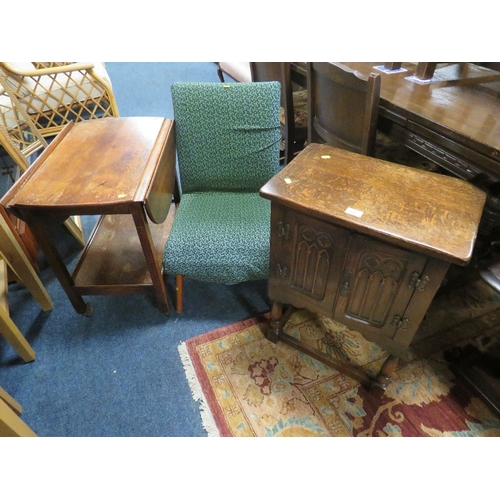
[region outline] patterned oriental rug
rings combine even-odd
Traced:
[[[396,375],[381,399],[370,394],[356,381],[281,343],[274,344],[265,338],[266,318],[262,317],[243,321],[193,338],[180,345],[179,350],[194,397],[200,403],[202,418],[209,436],[357,436],[500,436],[500,421],[483,402],[454,377],[443,357],[443,352],[452,347],[462,346],[484,336],[499,335],[500,315],[500,296],[481,280],[435,298],[404,359],[400,359]],[[294,313],[285,328],[287,332],[309,342],[329,355],[349,359],[372,375],[377,372],[388,355],[375,344],[365,341],[361,335],[326,317],[301,310]]]

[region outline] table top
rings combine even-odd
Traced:
[[[154,176],[164,153],[165,143],[173,125],[173,121],[158,117],[133,117],[129,118],[109,118],[71,123],[66,127],[5,196],[2,202],[11,209],[28,208],[49,211],[53,213],[70,211],[71,215],[99,213],[123,213],[130,203],[143,203],[151,192]]]
[[[410,79],[416,72],[417,63],[401,63],[405,72],[385,73],[377,68],[385,63],[349,62],[343,64],[365,75],[373,72],[381,74],[381,102],[382,114],[394,112],[404,120],[414,120],[434,131],[496,160],[500,160],[500,72],[478,66],[471,63],[457,63],[438,66],[435,73],[435,78],[431,83],[420,84]]]
[[[323,144],[310,144],[291,162],[261,189],[261,196],[317,218],[384,240],[390,243],[451,262],[463,265],[470,260],[485,199],[485,193],[468,182],[452,177],[403,166],[374,158],[346,151]]]

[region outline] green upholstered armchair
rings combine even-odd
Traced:
[[[173,83],[172,90],[181,194],[172,229],[165,246],[163,260],[164,273],[176,276],[176,311],[182,312],[182,276],[202,281],[229,284],[268,278],[269,259],[270,206],[268,201],[259,196],[259,190],[279,169],[280,117],[280,85],[276,82],[258,83]]]

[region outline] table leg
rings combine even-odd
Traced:
[[[434,73],[438,63],[432,62],[418,62],[417,69],[415,75],[418,79],[423,80],[429,80],[433,78]]]
[[[161,265],[158,264],[154,249],[153,241],[149,227],[147,217],[142,206],[137,206],[132,213],[147,265],[152,281],[154,291],[160,310],[166,314],[169,314],[170,308],[165,282],[161,270]]]
[[[67,295],[77,313],[87,316],[91,316],[91,306],[84,301],[82,297],[74,288],[74,282],[64,263],[64,262],[50,236],[49,231],[44,219],[40,217],[29,217],[27,221],[46,259]]]

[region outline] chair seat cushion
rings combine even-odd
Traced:
[[[175,275],[182,275],[193,279],[229,285],[252,280],[268,278],[269,255],[270,202],[257,193],[239,192],[203,192],[183,194],[174,221],[172,230],[165,246],[163,260],[164,273]]]

